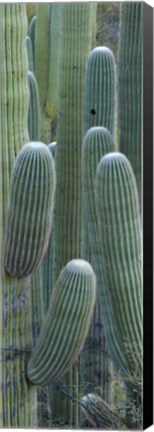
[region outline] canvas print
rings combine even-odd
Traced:
[[[119,430],[141,430],[143,422],[143,396],[142,311],[143,307],[142,288],[142,118],[142,2],[82,2],[24,3],[0,3],[0,177],[0,251],[1,255],[0,284],[0,428],[84,429]]]

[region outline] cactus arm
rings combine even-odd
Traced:
[[[96,187],[96,197],[97,211],[99,223],[99,230],[102,248],[102,266],[115,314],[115,318],[120,332],[123,351],[128,367],[130,373],[136,376],[140,376],[141,372],[142,356],[142,258],[141,227],[139,213],[139,203],[137,189],[134,174],[130,164],[126,157],[119,153],[111,153],[102,158],[97,168]]]
[[[35,69],[35,38],[36,22],[36,16],[34,16],[31,21],[29,27],[29,36],[31,40],[32,46],[33,55],[34,71]]]
[[[110,49],[105,47],[95,47],[91,52],[88,59],[87,65],[85,86],[84,109],[84,134],[90,127],[95,126],[102,126],[107,128],[114,138],[115,130],[115,122],[116,100],[116,71],[114,55]]]
[[[103,156],[115,149],[115,145],[112,136],[106,128],[100,127],[94,127],[89,129],[84,138],[83,145],[83,164],[82,168],[83,174],[83,182],[84,204],[85,215],[88,227],[88,231],[91,250],[91,262],[95,271],[97,280],[98,293],[101,309],[102,316],[103,318],[104,332],[108,346],[110,352],[117,368],[126,371],[127,366],[123,355],[118,328],[114,319],[114,312],[112,305],[109,291],[106,288],[104,277],[102,270],[102,250],[100,238],[98,220],[96,206],[94,205],[95,201],[95,187],[97,166]]]
[[[51,382],[57,382],[71,367],[81,351],[87,335],[96,297],[95,282],[95,278],[94,273],[89,263],[83,260],[73,260],[63,269],[54,288],[48,313],[45,323],[42,329],[40,337],[31,357],[29,361],[27,373],[30,380],[35,384],[46,385]]]
[[[50,235],[54,194],[55,190],[55,173],[53,160],[50,152],[46,146],[42,143],[36,142],[30,142],[25,145],[19,153],[15,165],[12,178],[11,194],[7,220],[6,224],[3,260],[5,270],[12,275],[20,278],[28,275],[39,267],[42,260],[47,249]]]
[[[136,177],[139,195],[141,194],[141,173],[142,143],[141,130],[142,112],[141,108],[142,104],[141,102],[142,98],[142,74],[141,76],[142,63],[142,2],[134,2],[130,3],[121,4],[121,20],[119,54],[119,62],[118,66],[119,72],[118,84],[119,94],[118,96],[119,100],[119,119],[120,141],[120,151],[125,154],[131,163]]]
[[[28,76],[29,96],[29,101],[28,120],[28,125],[29,135],[30,141],[39,141],[40,139],[40,133],[41,114],[40,109],[39,92],[38,85],[36,79],[34,75],[31,71],[28,71]]]

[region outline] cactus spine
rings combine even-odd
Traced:
[[[90,264],[83,260],[71,260],[62,271],[53,290],[49,310],[38,341],[29,361],[27,372],[30,381],[36,384],[43,385],[59,381],[71,367],[78,356],[82,348],[88,332],[90,322],[94,307],[96,297],[95,282],[95,276]]]
[[[98,166],[96,180],[96,200],[99,225],[99,232],[102,248],[102,270],[104,274],[105,290],[110,292],[110,300],[115,313],[112,319],[112,325],[116,324],[119,330],[124,355],[126,360],[128,372],[134,375],[134,380],[141,375],[142,353],[142,259],[141,230],[139,212],[139,204],[135,178],[130,164],[126,157],[119,153],[112,153],[103,157]],[[104,319],[107,320],[107,314]]]
[[[97,47],[92,50],[89,56],[87,65],[86,80],[85,90],[84,107],[84,113],[85,133],[91,126],[103,126],[107,128],[114,137],[115,130],[115,107],[116,101],[115,97],[116,85],[116,78],[115,61],[114,56],[111,50],[105,47]]]
[[[51,154],[47,147],[43,143],[31,142],[25,145],[21,150],[16,160],[12,178],[11,194],[5,233],[5,238],[3,258],[4,266],[5,270],[11,275],[20,278],[29,275],[32,271],[37,270],[46,252],[48,245],[51,228],[52,212],[55,187],[55,173],[53,161]]]
[[[127,2],[121,5],[121,21],[120,38],[119,61],[119,80],[118,84],[119,92],[119,115],[120,123],[119,121],[120,137],[120,151],[126,155],[130,162],[131,162],[136,179],[139,195],[141,194],[141,169],[142,147],[141,127],[142,113],[141,109],[142,81],[141,69],[142,67],[142,8],[143,6],[141,2]]]
[[[36,79],[34,75],[31,71],[28,71],[28,76],[29,96],[29,101],[28,120],[28,125],[29,135],[30,141],[39,141],[40,139],[40,130],[41,114],[40,109],[39,92],[38,85]]]
[[[32,349],[33,342],[32,337],[32,324],[31,287],[30,278],[19,281],[8,276],[0,265],[1,282],[0,295],[1,296],[0,309],[1,322],[0,361],[1,380],[0,391],[0,417],[1,427],[12,428],[37,427],[37,418],[36,409],[37,405],[36,394],[36,389],[27,382],[25,375],[25,366],[28,354],[27,351]],[[0,72],[1,91],[0,106],[0,134],[1,140],[0,153],[0,157],[2,168],[0,172],[1,213],[1,236],[0,253],[2,253],[2,233],[5,227],[7,210],[10,190],[10,182],[12,171],[16,156],[23,144],[28,141],[27,119],[28,109],[28,86],[27,82],[28,66],[25,39],[26,41],[27,24],[25,4],[0,4],[0,53],[1,57]]]

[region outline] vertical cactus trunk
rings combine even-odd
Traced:
[[[48,88],[46,104],[46,115],[50,117],[51,125],[51,137],[52,141],[55,137],[55,134],[57,119],[58,92],[58,86],[59,66],[58,68],[59,62],[59,54],[61,30],[61,16],[62,4],[54,3],[49,5],[49,25],[50,23],[49,32],[49,58],[48,63],[49,61],[48,78]]]
[[[119,94],[119,115],[120,123],[119,121],[120,137],[120,151],[125,154],[131,163],[136,177],[139,195],[141,194],[141,168],[142,146],[141,128],[142,112],[141,108],[142,104],[141,102],[142,98],[142,78],[141,74],[142,62],[142,2],[124,2],[121,6],[121,21],[120,38],[119,61],[119,78],[118,82]]]
[[[60,271],[67,262],[74,258],[79,258],[81,255],[81,208],[82,204],[81,191],[81,168],[82,144],[83,98],[83,94],[86,62],[91,45],[92,21],[95,14],[95,5],[83,3],[76,4],[70,3],[63,5],[62,12],[62,36],[59,68],[60,66],[59,83],[58,124],[57,137],[56,159],[57,179],[57,186],[55,208],[55,247],[54,278],[56,279]],[[60,399],[58,399],[58,409],[64,419],[64,423],[78,426],[76,420],[76,414],[73,410],[72,402],[65,399],[65,410],[62,407]],[[71,387],[77,387],[76,375],[71,370],[65,378],[71,394]],[[65,416],[68,411],[68,405],[70,413]]]
[[[0,151],[1,169],[0,173],[1,199],[1,242],[0,247],[2,250],[2,237],[5,225],[6,215],[10,190],[10,179],[15,159],[18,152],[28,139],[27,123],[28,107],[28,90],[27,77],[28,67],[26,49],[26,41],[27,23],[25,5],[17,4],[0,4],[0,40],[1,38],[0,51],[1,58],[0,65],[0,82],[1,90],[0,113],[0,124],[1,144]],[[26,278],[20,281],[7,275],[2,268],[1,281],[1,300],[0,304],[1,328],[2,336],[0,353],[1,359],[0,369],[2,373],[2,380],[0,388],[2,404],[0,416],[3,427],[37,427],[36,403],[36,389],[29,384],[25,375],[25,369],[27,360],[28,352],[32,350],[32,332],[31,283],[30,278]]]

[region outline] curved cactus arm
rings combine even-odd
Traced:
[[[29,96],[29,100],[28,121],[28,125],[29,135],[30,141],[39,141],[40,139],[40,131],[41,115],[40,108],[39,91],[37,82],[34,73],[30,71],[28,71],[28,76]]]
[[[99,230],[97,211],[95,203],[95,189],[97,166],[103,156],[116,148],[112,137],[110,133],[106,128],[100,127],[94,127],[89,129],[84,138],[83,145],[83,162],[82,166],[83,190],[85,217],[88,226],[88,230],[91,252],[91,261],[96,275],[97,281],[98,295],[100,303],[105,336],[108,347],[109,350],[116,367],[126,373],[127,367],[124,357],[117,324],[116,324],[109,290],[106,287],[102,265],[102,248]]]
[[[84,134],[90,127],[97,126],[102,126],[108,129],[114,138],[115,130],[115,123],[116,101],[116,71],[115,60],[114,56],[112,52],[109,48],[105,47],[95,47],[91,52],[88,59],[87,65],[85,85],[84,108]]]
[[[28,378],[32,383],[40,385],[45,385],[56,382],[70,369],[77,358],[84,344],[88,332],[96,298],[95,275],[89,263],[83,260],[77,260],[70,261],[62,271],[53,290],[49,310],[38,341],[29,361],[27,370]]]
[[[141,375],[142,361],[142,329],[143,325],[142,320],[142,276],[142,255],[141,226],[139,212],[139,202],[136,184],[135,177],[130,164],[126,157],[120,153],[110,153],[102,158],[97,168],[96,185],[96,198],[97,212],[99,224],[99,231],[102,248],[102,269],[105,278],[106,288],[110,293],[111,302],[114,310],[114,317],[119,329],[123,349],[123,353],[127,363],[129,371],[134,378]]]
[[[10,197],[10,201],[5,231],[5,238],[3,254],[3,262],[6,272],[19,278],[27,276],[34,270],[38,268],[47,250],[51,228],[52,214],[55,186],[55,171],[52,156],[46,145],[38,142],[30,142],[25,145],[19,153],[16,161],[12,177],[12,183]]]
[[[89,394],[85,396],[84,396],[81,401],[81,408],[85,415],[92,425],[96,428],[101,428],[106,430],[110,430],[117,429],[117,430],[126,429],[125,422],[123,418],[112,409],[110,407],[104,400],[97,395],[93,394]]]

